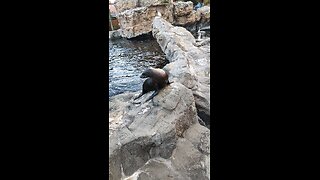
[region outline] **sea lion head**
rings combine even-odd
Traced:
[[[144,78],[151,77],[153,72],[154,68],[151,67],[149,68],[142,73],[140,77],[140,78]]]

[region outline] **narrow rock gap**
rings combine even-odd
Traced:
[[[209,130],[210,128],[210,116],[205,113],[206,112],[200,111],[198,109],[197,107],[197,113],[199,117],[201,120],[198,122],[202,125],[204,124],[200,121],[202,121],[206,124],[204,126],[208,128]]]

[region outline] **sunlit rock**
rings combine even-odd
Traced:
[[[184,2],[180,1],[174,2],[170,0],[128,0],[118,0],[115,5],[118,12],[117,16],[121,30],[120,34],[122,37],[131,38],[136,37],[140,35],[150,33],[152,30],[152,22],[159,12],[162,18],[174,25],[186,26],[190,26],[195,25],[199,22],[204,23],[210,22],[210,8],[207,6],[198,9],[197,11],[193,10],[193,3],[190,1]]]
[[[177,146],[178,139],[185,139],[190,127],[200,127],[198,120],[197,111],[192,91],[179,83],[173,83],[160,91],[158,95],[154,97],[153,101],[148,102],[140,105],[132,104],[135,93],[126,93],[112,97],[109,102],[109,179],[119,179],[123,176],[129,177],[145,166],[150,159],[161,157],[161,158],[174,160],[175,156],[172,155],[175,149],[183,144]],[[197,148],[197,144],[194,144],[199,156],[209,156]],[[208,128],[201,126],[199,132],[209,131]],[[141,99],[146,99],[151,93],[147,93]],[[160,174],[154,174],[154,176],[160,176]],[[198,140],[200,143],[200,135]],[[182,167],[177,164],[177,167]],[[198,124],[199,126],[193,126]]]
[[[165,66],[164,69],[168,70],[170,74],[169,79],[170,81],[179,82],[187,87],[193,91],[194,99],[195,97],[196,106],[202,117],[208,125],[211,122],[209,121],[210,115],[210,53],[209,38],[203,40],[207,43],[197,42],[191,33],[184,28],[180,27],[176,27],[172,25],[168,22],[161,18],[156,18],[153,23],[153,35],[157,40],[161,48],[166,55],[166,58],[171,62]]]

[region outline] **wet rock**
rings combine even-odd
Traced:
[[[205,115],[210,117],[210,47],[208,43],[202,42],[197,42],[190,32],[182,27],[176,27],[172,25],[168,22],[161,18],[155,18],[153,25],[153,35],[157,40],[161,48],[165,54],[170,63],[164,67],[169,73],[169,81],[179,82],[188,88],[192,90],[194,96],[197,109]]]

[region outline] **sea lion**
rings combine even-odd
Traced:
[[[147,78],[144,82],[143,84],[142,91],[134,100],[138,99],[139,98],[146,93],[151,91],[155,91],[154,92],[145,102],[146,102],[152,99],[158,94],[161,89],[168,85],[172,83],[173,82],[169,82],[168,77],[169,77],[167,72],[165,70],[157,68],[153,68],[151,67],[146,70],[141,74],[140,78]]]

